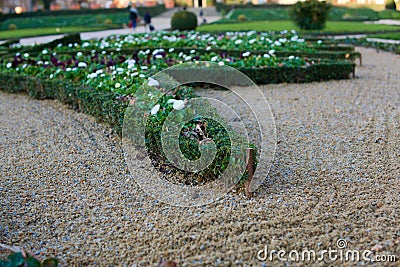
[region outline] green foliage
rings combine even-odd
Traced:
[[[17,29],[17,25],[13,23],[12,23],[8,25],[8,29],[11,30],[16,30]]]
[[[247,19],[245,15],[243,14],[241,14],[237,16],[237,21],[242,22],[246,21]]]
[[[303,2],[298,2],[294,5],[290,11],[291,19],[302,29],[311,30],[319,30],[324,28],[329,12],[331,5],[325,1],[311,0],[307,0]]]
[[[185,10],[181,11],[175,12],[171,19],[171,29],[174,30],[178,30],[182,31],[187,30],[195,30],[197,26],[197,19],[196,15],[192,12],[190,12]]]
[[[400,19],[400,12],[395,10],[391,10],[387,9],[388,10],[384,10],[380,12],[379,13],[379,19]]]
[[[299,83],[315,81],[323,81],[333,79],[347,79],[354,74],[355,68],[355,63],[343,61],[326,61],[319,64],[311,65],[306,68],[298,67],[271,67],[266,71],[261,69],[247,68],[238,69],[242,72],[256,83],[260,84],[266,81],[269,83],[280,83],[284,82],[293,83]]]
[[[394,0],[387,0],[386,3],[385,8],[389,10],[396,10],[396,4]]]
[[[104,20],[104,24],[107,25],[112,25],[113,23],[111,19],[108,18]]]
[[[229,19],[238,20],[238,18],[242,13],[247,19],[248,20],[285,20],[289,19],[288,8],[238,8],[229,12],[226,17]]]
[[[50,258],[45,260],[41,261],[37,258],[27,253],[22,253],[21,251],[15,252],[13,249],[13,253],[8,256],[7,260],[0,260],[0,267],[57,267],[58,263],[57,259]]]
[[[3,15],[1,21],[4,21],[0,25],[0,30],[7,30],[10,24],[14,24],[17,25],[18,29],[22,29],[46,27],[84,26],[97,26],[109,18],[115,25],[122,25],[123,23],[127,23],[128,19],[127,10],[123,9],[110,10],[89,10],[91,9],[82,11],[74,11],[68,10],[60,12],[45,12],[25,13],[15,16]],[[143,16],[147,10],[152,17],[166,10],[163,8],[157,6],[155,7],[138,7],[139,14]]]
[[[334,7],[330,10],[329,15],[329,20],[334,21],[375,21],[379,19],[379,12],[373,10],[368,8],[352,8],[338,7]]]
[[[226,16],[226,18],[236,21],[238,16],[241,14],[245,15],[249,21],[256,20],[290,20],[290,7],[285,7],[267,8],[260,5],[259,7],[249,8],[236,8],[230,11]],[[356,8],[336,7],[332,7],[329,12],[329,20],[334,21],[375,21],[379,19],[382,12],[377,12],[371,9],[367,8]]]

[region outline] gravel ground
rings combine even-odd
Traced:
[[[345,239],[348,250],[372,250],[379,254],[395,255],[399,265],[400,255],[400,170],[400,109],[400,57],[370,49],[359,49],[363,55],[363,66],[357,66],[356,79],[318,83],[269,85],[260,87],[268,99],[276,120],[278,145],[272,168],[265,182],[250,201],[240,194],[232,193],[214,204],[196,208],[179,208],[160,203],[145,194],[134,182],[124,161],[120,140],[106,126],[99,124],[92,118],[68,109],[57,102],[33,100],[24,95],[12,95],[0,91],[0,184],[1,243],[20,246],[42,257],[56,256],[64,266],[154,266],[162,258],[174,259],[181,266],[263,266],[297,264],[278,261],[277,257],[263,262],[257,259],[258,252],[267,246],[269,250],[315,250],[317,254],[325,249],[337,249],[337,239]],[[362,265],[367,262],[335,262],[330,265]],[[307,262],[307,264],[323,265],[323,262]],[[218,97],[218,91],[210,96]]]

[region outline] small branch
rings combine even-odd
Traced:
[[[251,198],[252,196],[252,192],[250,191],[250,187],[254,172],[253,168],[254,162],[254,148],[247,148],[246,151],[246,160],[247,164],[246,168],[248,172],[248,178],[245,185],[245,193],[247,198]]]

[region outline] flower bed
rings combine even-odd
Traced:
[[[80,42],[77,36],[30,48],[22,49],[17,53],[10,51],[2,56],[0,62],[0,78],[4,81],[2,89],[12,92],[26,92],[33,97],[41,99],[48,98],[57,99],[73,108],[94,116],[100,120],[109,124],[121,135],[124,113],[130,101],[137,101],[135,93],[142,85],[151,86],[151,77],[159,71],[180,63],[207,61],[229,66],[241,71],[257,83],[304,82],[349,78],[354,71],[355,65],[351,60],[333,60],[328,58],[337,58],[341,55],[355,55],[350,51],[329,51],[322,41],[307,42],[294,32],[285,32],[273,34],[252,32],[244,33],[231,33],[214,35],[191,32],[185,34],[173,32],[109,37],[98,41]],[[156,162],[164,161],[160,140],[161,125],[170,111],[182,106],[185,100],[195,97],[191,87],[181,87],[172,94],[161,98],[160,102],[149,110],[150,119],[147,126],[147,146]],[[218,152],[215,161],[201,175],[212,180],[222,172],[230,157],[230,148],[226,142],[228,138],[222,133],[222,141],[217,143]],[[198,143],[181,136],[180,143],[183,153],[188,158],[196,159],[199,155]],[[221,137],[223,127],[208,120],[210,138]],[[187,132],[191,132],[194,126],[192,122],[186,125]],[[227,80],[231,77],[225,72],[220,74]],[[323,58],[324,53],[337,56]],[[342,59],[353,59],[349,56]],[[180,74],[185,75],[184,69]]]

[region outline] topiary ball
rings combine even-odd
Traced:
[[[237,21],[242,22],[246,21],[247,19],[247,18],[244,14],[240,14],[239,16],[238,14]]]
[[[185,10],[183,11],[179,11],[175,13],[174,14],[171,19],[171,29],[174,30],[178,30],[182,31],[187,30],[195,30],[197,26],[197,16],[192,12],[190,12]]]
[[[17,29],[17,25],[12,23],[13,24],[10,24],[8,28],[10,29],[8,30],[16,30]]]

